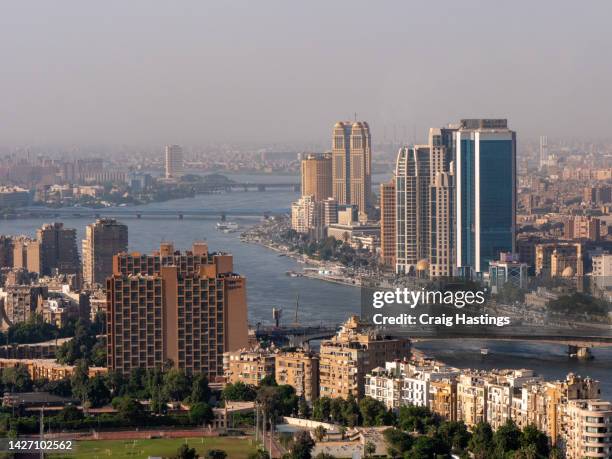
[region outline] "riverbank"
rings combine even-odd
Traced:
[[[355,276],[347,272],[347,267],[343,266],[336,262],[325,261],[317,259],[290,249],[288,245],[272,240],[270,234],[280,234],[281,231],[286,229],[282,218],[274,220],[270,219],[258,225],[255,225],[242,233],[240,237],[241,242],[255,244],[275,252],[280,256],[294,260],[298,263],[304,265],[303,270],[294,272],[297,275],[327,282],[356,287],[360,287],[362,283],[361,277]]]

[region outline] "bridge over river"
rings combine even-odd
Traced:
[[[51,217],[55,218],[64,217],[77,217],[75,218],[85,217],[98,218],[103,217],[132,218],[179,219],[192,218],[196,219],[201,218],[221,218],[226,216],[239,217],[265,217],[287,213],[290,209],[270,209],[265,211],[245,208],[233,208],[227,209],[209,208],[182,210],[174,209],[151,209],[144,207],[137,206],[131,207],[112,207],[96,208],[76,207],[48,208],[44,207],[30,206],[30,207],[19,208],[19,212],[26,213],[30,216],[37,217]]]
[[[383,334],[387,333],[391,336],[402,336],[410,338],[414,342],[419,342],[435,340],[475,340],[537,342],[551,344],[563,344],[568,346],[568,354],[583,358],[591,358],[590,349],[594,347],[612,347],[612,330],[608,334],[604,332],[595,333],[590,330],[583,333],[573,330],[563,329],[555,330],[542,327],[535,328],[524,327],[508,332],[497,332],[488,334],[464,331],[460,333],[446,332],[434,333],[397,333],[397,330],[380,330]],[[257,338],[286,339],[292,345],[299,345],[314,340],[329,338],[335,334],[340,326],[320,325],[303,325],[296,324],[292,325],[276,327],[272,326],[261,326],[256,329]]]

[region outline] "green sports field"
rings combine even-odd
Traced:
[[[221,449],[225,451],[230,459],[246,459],[249,453],[257,451],[255,447],[251,445],[251,440],[247,439],[224,437],[204,437],[206,438],[164,439],[118,440],[78,441],[74,454],[50,456],[54,458],[64,457],[74,459],[95,459],[100,458],[135,459],[146,458],[150,456],[163,457],[173,457],[182,443],[186,443],[191,447],[196,449],[199,455],[203,455],[208,449]]]

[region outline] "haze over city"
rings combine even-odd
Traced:
[[[4,4],[0,18],[0,48],[2,57],[0,123],[0,145],[7,147],[107,145],[158,146],[168,143],[199,145],[217,142],[289,143],[329,145],[329,128],[337,119],[369,119],[374,140],[423,141],[427,128],[468,117],[508,117],[523,141],[545,134],[556,139],[600,140],[610,138],[612,61],[605,58],[612,47],[608,21],[612,11],[611,2],[509,2],[502,4],[480,1],[435,3],[386,2],[384,8],[374,8],[372,2],[178,2],[149,1],[85,3],[76,1],[46,2],[25,1]]]

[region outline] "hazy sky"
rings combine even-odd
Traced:
[[[221,141],[306,142],[328,141],[334,120],[353,117],[354,112],[371,123],[375,140],[392,137],[394,124],[398,137],[424,139],[427,127],[467,117],[486,116],[507,117],[523,139],[546,133],[549,137],[612,138],[612,1],[593,1],[341,1],[228,1],[144,1],[23,0],[0,3],[0,144],[39,145],[49,143],[76,145],[83,143],[150,145],[172,143],[191,145]]]

